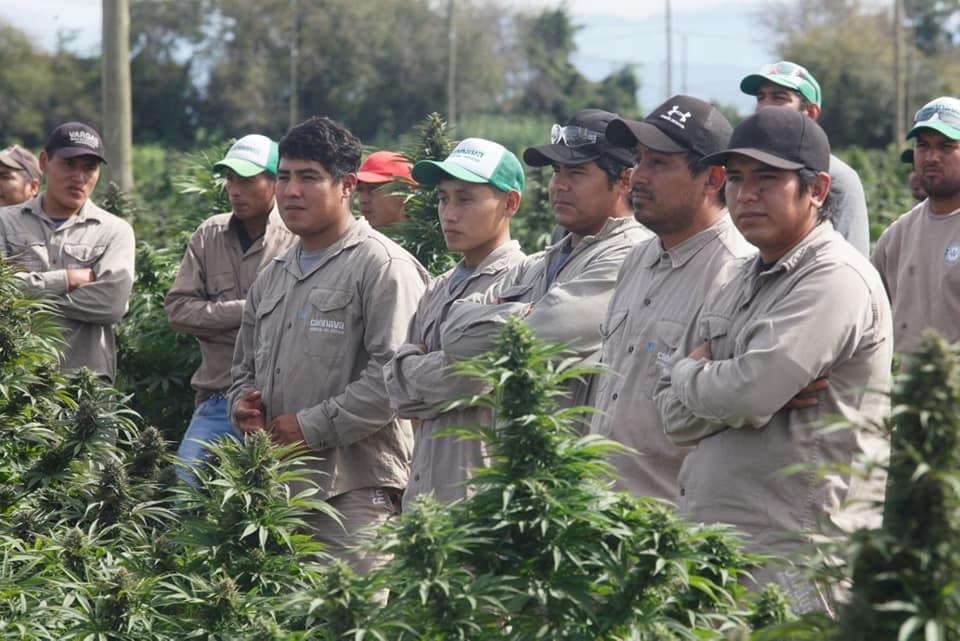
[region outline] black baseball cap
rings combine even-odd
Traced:
[[[605,133],[608,123],[620,117],[615,113],[598,109],[584,109],[573,115],[564,125],[554,124],[551,133],[551,144],[531,147],[524,150],[522,157],[526,164],[535,167],[540,167],[555,164],[576,165],[598,160],[603,157],[608,157],[625,166],[631,166],[633,162],[632,151],[612,144],[607,140]]]
[[[760,110],[745,119],[734,129],[727,149],[706,156],[703,161],[708,164],[725,164],[730,154],[742,154],[776,168],[791,170],[805,168],[819,172],[828,172],[830,163],[830,147],[827,135],[817,123],[803,113],[791,109],[769,108]]]
[[[97,157],[101,162],[106,163],[101,135],[92,127],[81,122],[67,122],[54,129],[47,138],[44,148],[48,155],[57,155],[65,159],[88,155]]]
[[[713,105],[694,97],[683,95],[676,95],[661,104],[641,122],[617,118],[610,122],[606,130],[606,137],[613,144],[633,150],[638,143],[656,151],[670,153],[693,152],[703,156],[726,149],[734,127]]]

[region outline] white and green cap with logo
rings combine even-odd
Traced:
[[[906,138],[909,139],[915,136],[919,129],[932,129],[953,140],[960,140],[960,99],[947,96],[943,96],[929,102],[916,112],[911,129],[907,133]]]
[[[276,175],[279,161],[278,146],[276,142],[265,136],[257,134],[249,134],[239,139],[232,145],[223,159],[214,165],[215,170],[229,169],[243,177],[250,177],[266,171]]]
[[[444,161],[420,161],[413,168],[412,175],[419,184],[432,187],[445,177],[450,177],[477,184],[487,183],[504,192],[515,190],[522,193],[524,185],[524,171],[517,157],[511,152],[498,143],[480,138],[467,138],[460,142]]]

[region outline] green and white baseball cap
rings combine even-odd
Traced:
[[[794,90],[799,93],[811,103],[821,106],[821,90],[819,84],[812,74],[805,67],[789,61],[781,61],[763,66],[758,73],[747,75],[741,80],[740,87],[742,92],[751,95],[756,95],[760,87],[765,81]]]
[[[929,102],[916,112],[913,120],[913,124],[906,136],[907,140],[914,137],[918,129],[926,128],[934,130],[953,140],[960,140],[960,99],[944,96]]]
[[[239,139],[232,145],[223,159],[214,165],[214,170],[230,169],[240,176],[245,177],[251,177],[266,171],[276,175],[279,161],[278,146],[276,142],[265,136],[257,134],[249,134]]]
[[[487,183],[504,192],[515,190],[522,193],[525,180],[523,168],[518,159],[514,154],[496,142],[480,138],[467,138],[460,142],[444,161],[420,161],[413,168],[412,175],[419,184],[432,187],[445,177],[450,177],[473,183]]]

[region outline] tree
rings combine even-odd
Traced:
[[[132,162],[132,116],[129,47],[129,33],[130,21],[128,0],[103,0],[102,35],[103,67],[102,85],[103,93],[103,103],[102,107],[106,153],[109,161],[106,167],[106,177],[116,183],[122,191],[130,192],[133,187]]]

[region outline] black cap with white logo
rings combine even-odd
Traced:
[[[43,148],[49,156],[57,155],[65,159],[88,155],[97,157],[100,161],[106,163],[102,140],[98,132],[88,125],[78,122],[67,122],[54,129],[49,136]]]
[[[724,149],[728,144],[733,128],[727,119],[711,104],[694,97],[683,95],[676,95],[661,104],[642,121],[619,119],[612,120],[606,130],[606,136],[613,144],[632,149],[639,143],[653,150],[668,153],[692,152],[704,156]]]

